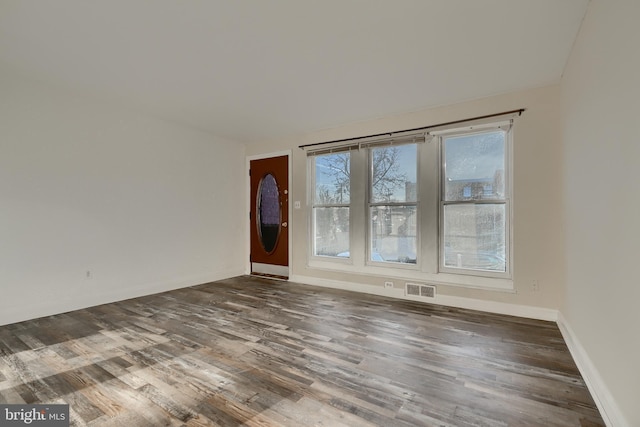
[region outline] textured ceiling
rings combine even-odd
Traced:
[[[111,0],[107,1],[63,0],[50,1],[0,0],[0,65],[71,91],[96,97],[243,142],[251,142],[310,132],[352,122],[375,118],[558,82],[588,5],[588,0],[218,0]]]

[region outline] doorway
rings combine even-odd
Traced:
[[[250,254],[251,274],[288,279],[289,273],[289,205],[289,159],[288,155],[252,160],[250,160]]]

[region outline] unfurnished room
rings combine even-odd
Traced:
[[[0,426],[448,426],[531,426],[640,427],[640,287],[635,268],[640,252],[640,144],[634,124],[640,116],[640,2],[633,0],[197,0],[0,1]]]

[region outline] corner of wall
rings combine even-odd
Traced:
[[[123,288],[109,288],[107,292],[90,293],[83,295],[73,295],[72,297],[56,301],[47,300],[37,301],[27,307],[23,306],[16,306],[12,309],[4,310],[0,313],[0,326],[58,314],[104,304],[155,294],[217,281],[245,274],[242,270],[233,269],[214,271],[205,275],[187,277]]]
[[[560,310],[558,313],[558,326],[573,358],[590,392],[603,419],[608,427],[631,427],[631,423],[628,423],[595,365],[591,360],[587,352],[580,342],[577,336]]]

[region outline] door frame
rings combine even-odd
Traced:
[[[283,151],[272,152],[256,155],[246,156],[245,169],[245,218],[249,219],[252,201],[251,198],[251,183],[249,174],[251,161],[265,159],[275,157],[287,156],[288,164],[288,181],[287,185],[289,190],[289,202],[288,210],[289,226],[287,227],[288,239],[288,261],[289,277],[291,276],[292,254],[291,245],[292,247],[292,231],[293,227],[292,212],[293,201],[291,188],[292,184],[292,150],[281,150]],[[249,220],[246,223],[245,262],[245,275],[251,275],[251,263],[250,259],[251,249],[251,224]]]

